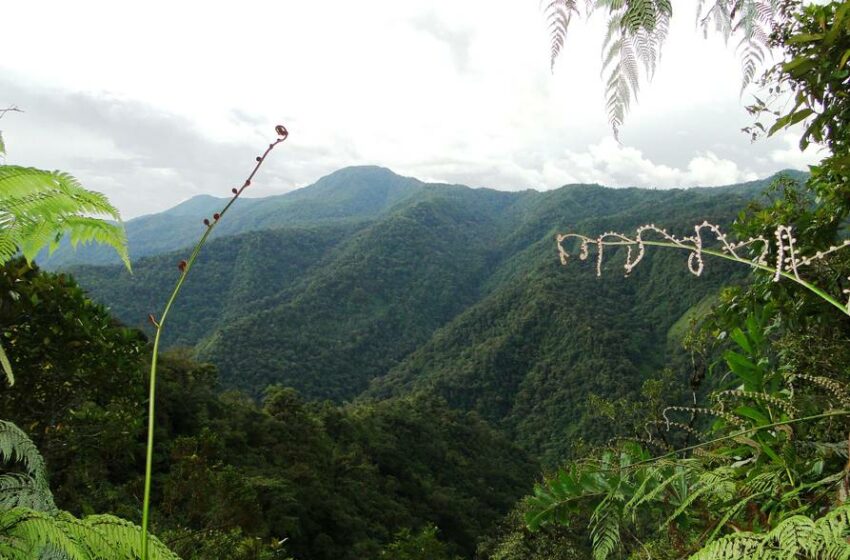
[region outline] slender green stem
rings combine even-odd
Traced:
[[[690,446],[674,450],[662,455],[630,464],[629,468],[655,462],[681,454],[718,443],[724,441],[766,429],[775,428],[781,426],[795,424],[824,418],[850,415],[850,410],[835,410],[824,413],[799,418],[743,429],[721,437]]]
[[[148,414],[148,426],[141,535],[142,560],[149,560],[149,540],[148,535],[152,478],[153,449],[154,443],[155,417],[156,377],[160,342],[165,323],[169,313],[189,273],[199,254],[215,227],[220,221],[246,188],[250,186],[252,180],[270,152],[280,143],[284,141],[288,135],[284,127],[278,127],[279,138],[270,144],[263,154],[257,158],[257,162],[253,170],[240,188],[235,190],[234,194],[224,207],[213,220],[209,222],[204,233],[193,249],[192,253],[181,268],[181,274],[168,300],[158,321],[151,317],[151,321],[156,329],[150,367]]]

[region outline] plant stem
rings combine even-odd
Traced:
[[[158,321],[152,319],[156,331],[155,335],[150,368],[148,414],[148,427],[145,472],[141,535],[142,560],[149,560],[149,541],[148,534],[150,507],[150,498],[152,482],[152,471],[155,419],[156,375],[160,342],[164,326],[169,313],[182,287],[189,272],[214,228],[220,221],[246,188],[250,185],[253,178],[269,154],[277,145],[285,140],[289,133],[281,134],[279,129],[279,138],[270,144],[263,154],[257,158],[257,162],[254,168],[242,186],[238,189],[220,212],[217,219],[213,219],[206,228],[205,232],[197,243],[182,269],[181,274],[168,300]],[[285,132],[285,128],[279,128]]]
[[[629,468],[659,461],[686,452],[691,451],[720,442],[742,436],[757,431],[819,419],[838,416],[846,416],[850,415],[850,410],[834,410],[825,413],[799,418],[743,429],[724,436],[694,445],[674,450],[662,455],[630,464]]]
[[[780,275],[806,288],[819,297],[842,311],[843,314],[850,316],[850,309],[846,306],[820,288],[786,271],[779,271]],[[700,252],[713,256],[740,263],[775,274],[777,272],[775,268],[712,249],[700,248]],[[695,247],[684,245],[680,245],[668,242],[642,240],[641,242],[645,245],[679,249],[691,252],[696,251]],[[605,246],[632,245],[638,245],[637,241],[632,242],[622,241],[616,241],[612,242],[605,242]]]

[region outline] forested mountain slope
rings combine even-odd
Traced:
[[[557,260],[553,233],[567,230],[597,234],[611,229],[627,231],[650,221],[684,234],[705,218],[729,225],[741,208],[767,185],[765,181],[723,188],[679,190],[615,189],[584,185],[569,186],[548,192],[527,191],[516,193],[442,185],[426,185],[374,168],[353,168],[333,174],[297,195],[312,209],[301,220],[310,224],[264,229],[216,239],[207,246],[185,289],[165,336],[168,344],[195,345],[199,356],[219,366],[223,383],[259,395],[270,382],[293,386],[308,398],[347,400],[424,391],[440,395],[458,408],[474,410],[506,429],[534,453],[557,456],[565,452],[566,441],[579,430],[591,436],[605,436],[580,423],[589,392],[612,396],[628,394],[666,360],[667,333],[686,311],[731,278],[732,270],[712,261],[700,280],[687,273],[684,254],[669,252],[650,257],[626,280],[615,256],[598,280],[590,263],[563,269]],[[140,326],[162,306],[185,250],[137,260],[134,278],[118,267],[79,267],[72,270],[82,285],[129,325]],[[262,205],[255,215],[244,209],[239,223],[275,224],[273,206]],[[374,188],[368,186],[375,176],[382,178]]]
[[[397,175],[386,169],[374,166],[344,168],[321,179],[312,185],[281,195],[262,198],[240,198],[213,234],[217,238],[235,234],[284,226],[316,224],[345,221],[356,221],[372,218],[385,212],[420,189],[423,184],[417,180]],[[203,218],[208,218],[226,204],[227,199],[206,195],[199,195],[164,212],[140,217],[126,222],[126,228],[131,258],[135,260],[145,256],[167,253],[193,244],[199,235]],[[51,257],[43,254],[39,261],[45,268],[61,268],[83,264],[119,264],[113,251],[98,245],[84,246],[73,250],[66,242]],[[222,194],[228,193],[229,187],[221,187]]]

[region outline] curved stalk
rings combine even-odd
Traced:
[[[655,462],[704,447],[762,430],[820,419],[839,416],[846,416],[850,415],[850,410],[834,410],[825,413],[768,424],[739,430],[730,434],[697,444],[690,446],[674,450],[659,456],[632,463],[627,468],[631,468],[642,465]]]
[[[840,310],[844,314],[850,316],[850,306],[843,304],[823,290],[815,285],[784,270],[779,270],[778,274],[802,286]],[[695,247],[686,245],[660,241],[650,241],[646,240],[630,241],[603,241],[604,246],[630,246],[643,245],[677,249],[691,252],[695,251]],[[777,274],[777,269],[773,267],[712,249],[708,249],[700,247],[699,252],[732,261],[772,273]]]
[[[167,317],[185,281],[201,250],[215,227],[239,197],[251,184],[253,178],[271,151],[288,137],[288,130],[279,124],[276,128],[279,137],[271,143],[262,155],[257,157],[257,163],[241,187],[233,190],[233,195],[221,211],[215,215],[212,220],[205,219],[206,230],[193,249],[188,259],[180,263],[181,274],[166,304],[158,321],[151,315],[149,319],[155,328],[155,335],[150,368],[148,414],[148,426],[141,533],[142,560],[148,560],[149,556],[148,547],[148,534],[152,477],[153,448],[154,444],[156,380],[158,356],[161,337]]]

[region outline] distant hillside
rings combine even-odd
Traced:
[[[558,264],[553,234],[567,230],[597,234],[611,229],[627,231],[650,221],[684,234],[705,218],[729,225],[740,209],[767,185],[766,181],[720,188],[680,190],[612,189],[589,185],[568,186],[549,192],[526,191],[513,193],[444,185],[428,185],[376,168],[345,169],[292,194],[243,205],[231,228],[251,230],[211,241],[186,286],[166,332],[167,344],[195,345],[199,356],[218,365],[224,384],[260,394],[270,382],[296,387],[305,397],[340,401],[426,392],[439,395],[459,409],[474,410],[512,435],[525,448],[543,457],[563,457],[576,434],[593,439],[607,436],[583,420],[589,393],[611,396],[631,394],[669,358],[668,334],[684,314],[724,284],[748,272],[712,261],[699,280],[687,273],[684,254],[673,252],[652,253],[629,278],[623,278],[620,261],[612,254],[604,278],[596,278],[591,263]],[[147,315],[160,309],[177,275],[176,265],[185,250],[138,259],[133,278],[118,266],[85,266],[72,269],[79,281],[126,323],[144,328]],[[206,200],[192,199],[202,211]],[[186,204],[168,212],[185,212]],[[145,220],[167,220],[163,214]]]
[[[297,225],[313,225],[331,222],[356,221],[373,218],[385,212],[420,189],[423,184],[417,180],[399,176],[386,169],[372,166],[344,168],[321,179],[314,184],[283,195],[261,198],[240,198],[214,233],[214,237],[219,238],[240,233]],[[125,225],[128,238],[131,259],[170,252],[194,244],[202,231],[202,220],[222,208],[229,199],[200,195],[161,213],[144,216],[128,221]],[[67,243],[63,244],[52,256],[42,255],[38,262],[45,268],[54,269],[83,264],[119,264],[115,252],[106,247],[95,245],[80,247],[75,250]]]

